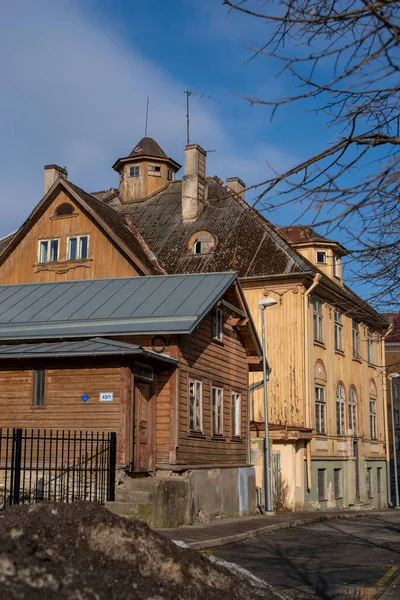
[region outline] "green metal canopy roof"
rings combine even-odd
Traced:
[[[236,273],[226,273],[193,274],[122,278],[10,285],[0,286],[0,340],[22,340],[66,338],[148,334],[190,334],[235,280]]]

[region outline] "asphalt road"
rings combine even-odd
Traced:
[[[400,591],[400,587],[393,583],[400,575],[400,513],[391,513],[387,516],[358,518],[353,520],[340,520],[292,528],[235,544],[214,548],[207,552],[225,560],[236,563],[285,592],[294,599],[309,598],[311,593],[324,600],[343,598],[349,599],[362,598],[366,600],[378,597],[389,586],[393,585]],[[400,592],[394,596],[400,600]]]

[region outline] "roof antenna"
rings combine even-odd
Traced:
[[[145,137],[147,137],[148,123],[149,104],[149,97],[147,97],[146,111],[145,128]]]
[[[187,97],[186,106],[186,114],[187,136],[187,145],[191,144],[190,143],[190,121],[189,98],[193,95],[201,98],[205,98],[208,99],[212,97],[210,95],[206,96],[206,95],[201,93],[195,92],[192,90],[185,90],[184,93],[185,93]]]

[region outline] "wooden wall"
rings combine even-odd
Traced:
[[[57,281],[114,277],[126,277],[139,275],[134,267],[114,244],[82,210],[63,191],[58,196],[34,225],[0,268],[0,284],[6,284]],[[90,235],[89,248],[89,256],[87,260],[81,260],[67,261],[67,238],[72,235]],[[39,239],[60,238],[60,259],[58,263],[38,264],[38,245]],[[76,215],[63,217],[53,218],[57,206],[65,201],[74,205]]]
[[[124,170],[124,177],[119,186],[121,199],[125,202],[140,200],[152,195],[167,185],[169,182],[167,178],[167,171],[170,167],[164,162],[155,160],[146,159],[140,162],[136,161],[131,163],[126,164],[122,167]],[[136,177],[129,177],[130,166],[140,166],[140,176]],[[161,174],[149,173],[148,168],[151,165],[155,165],[161,168]]]

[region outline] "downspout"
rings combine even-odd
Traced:
[[[304,318],[304,336],[305,386],[304,392],[306,405],[306,427],[311,429],[311,415],[310,392],[310,376],[309,343],[309,318],[308,303],[310,294],[318,284],[321,278],[321,273],[316,273],[314,277],[313,282],[309,288],[305,292],[303,298],[304,306],[303,304]],[[311,489],[312,482],[311,473],[311,440],[309,440],[306,446],[307,479],[307,491]]]
[[[391,507],[393,506],[391,500],[391,485],[390,462],[390,449],[389,440],[388,417],[387,394],[386,380],[387,378],[385,355],[385,343],[386,339],[391,332],[395,323],[391,323],[386,333],[382,338],[381,345],[383,375],[382,384],[382,390],[384,406],[384,426],[385,448],[386,458],[387,500],[387,504]]]

